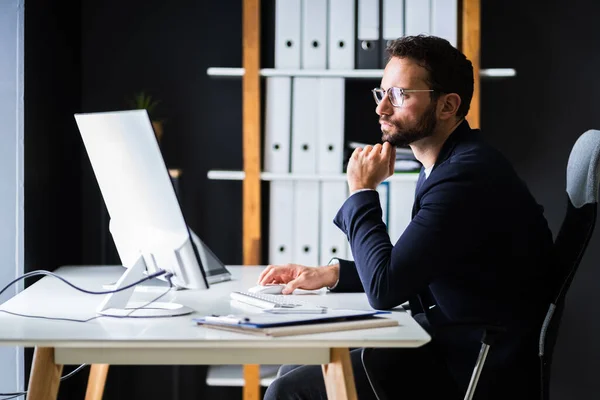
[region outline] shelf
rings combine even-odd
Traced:
[[[276,173],[262,172],[260,175],[262,181],[346,181],[346,174],[342,173],[336,174],[309,174],[287,173]],[[245,176],[244,171],[209,170],[207,176],[210,180],[243,180]],[[419,173],[417,172],[406,172],[404,173],[396,173],[387,179],[386,181],[417,181]]]
[[[481,78],[495,78],[516,77],[516,70],[512,68],[490,68],[488,69],[480,69],[479,73]]]
[[[336,77],[362,79],[375,78],[381,78],[383,74],[383,69],[367,69],[363,70],[357,69],[350,70],[308,69],[275,69],[267,68],[260,70],[260,76],[267,77]],[[234,68],[212,67],[207,69],[207,75],[215,77],[242,77],[244,74],[244,68]],[[512,77],[516,76],[516,70],[511,68],[493,68],[489,69],[480,69],[480,78],[499,78]]]
[[[209,367],[206,382],[208,386],[229,386],[244,387],[243,366],[239,365],[214,365]],[[260,365],[260,386],[267,387],[275,379],[280,365]]]

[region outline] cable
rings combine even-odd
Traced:
[[[365,350],[367,349],[363,348],[361,351],[361,362],[366,376],[373,393],[377,400],[381,400],[378,395],[378,393],[372,380],[368,369],[366,366],[364,358]]]
[[[24,392],[5,393],[0,393],[0,396],[11,396],[9,397],[4,397],[0,400],[6,400],[16,398],[18,397],[27,395],[27,391],[22,391]]]
[[[153,318],[148,316],[144,317],[140,317],[132,316],[131,314],[137,310],[146,308],[147,307],[153,303],[156,302],[167,294],[172,290],[173,286],[173,284],[171,278],[174,275],[171,273],[165,275],[165,279],[169,282],[169,286],[166,291],[161,294],[157,297],[143,305],[135,308],[125,316],[121,318],[125,318],[129,317],[134,318]],[[156,316],[159,317],[161,316]]]
[[[166,274],[166,271],[162,270],[145,278],[119,289],[101,292],[95,292],[82,289],[72,284],[56,274],[45,271],[34,271],[24,275],[14,280],[6,286],[0,291],[0,295],[9,287],[21,279],[36,275],[48,275],[56,277],[70,286],[85,293],[92,294],[109,294],[124,290],[145,281],[156,277],[165,274],[165,278],[168,282],[169,286],[166,291],[141,306],[134,308],[125,316],[111,316],[99,315],[88,319],[82,320],[68,318],[39,316],[16,313],[0,309],[0,312],[22,317],[64,321],[77,322],[88,322],[95,319],[103,317],[122,318],[141,318],[130,315],[140,309],[146,308],[150,305],[166,295],[172,290],[173,284],[171,279],[173,275],[172,273]],[[2,397],[0,400],[8,400],[27,395],[27,391],[22,392],[0,393],[0,396],[10,396],[8,397]],[[61,377],[60,382],[68,379],[84,368],[88,364],[82,364],[71,372]]]
[[[52,320],[85,323],[102,317],[117,318],[157,318],[150,316],[132,316],[131,314],[138,310],[148,307],[150,305],[166,295],[171,291],[174,286],[171,279],[173,275],[171,272],[165,275],[169,285],[168,289],[155,298],[146,303],[141,306],[132,309],[127,315],[121,316],[99,315],[85,319],[79,319],[60,317],[51,317],[17,313],[1,309],[0,312],[15,316],[38,319]],[[61,278],[62,281],[77,289],[89,294],[107,294],[120,291],[124,289],[122,288],[115,290],[108,291],[108,293],[93,292],[81,289]],[[159,275],[153,274],[155,276],[150,276],[131,284],[127,288],[152,278]],[[165,271],[161,271],[161,275],[167,272]],[[50,275],[57,277],[56,273]]]
[[[9,397],[5,397],[1,399],[0,400],[7,400],[27,395],[28,391],[21,391],[23,392],[4,393],[0,393],[0,396],[11,396]],[[82,364],[69,373],[61,377],[60,380],[61,382],[66,380],[70,378],[80,371],[82,369],[88,365],[86,364]]]
[[[19,397],[24,396],[28,393],[26,392],[22,392],[24,393],[18,393],[20,394],[13,395],[9,397],[4,397],[0,400],[7,400],[14,399]],[[0,396],[2,395],[1,393]]]
[[[5,286],[0,292],[0,296],[11,286],[20,280],[28,278],[32,276],[41,275],[45,275],[52,276],[60,280],[69,286],[84,293],[97,295],[114,293],[128,289],[137,285],[141,283],[165,274],[168,272],[165,270],[161,270],[135,282],[118,289],[102,291],[92,291],[80,288],[77,286],[71,283],[64,278],[52,272],[42,270],[38,270],[27,273],[15,279]]]
[[[61,382],[66,380],[70,378],[77,373],[82,369],[88,365],[86,364],[82,364],[75,369],[69,373],[61,377],[60,380]]]

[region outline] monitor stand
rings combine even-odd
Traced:
[[[168,302],[154,302],[150,303],[150,300],[139,302],[128,302],[134,292],[135,286],[129,288],[115,293],[108,294],[97,309],[97,313],[105,316],[120,317],[142,318],[155,317],[167,317],[191,314],[194,310],[180,304]],[[118,280],[114,288],[116,290],[136,282],[144,278],[146,269],[146,264],[143,256],[140,256],[134,264],[125,270],[124,274]]]

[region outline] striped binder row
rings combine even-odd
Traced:
[[[275,68],[330,69],[379,69],[385,67],[386,57],[385,49],[389,41],[407,35],[429,34],[445,38],[453,45],[457,46],[458,32],[458,0],[276,0],[275,13]]]
[[[433,21],[441,20],[434,14],[446,6],[445,20],[455,25],[447,30],[456,33],[456,0],[276,0],[275,41],[275,69],[327,69],[380,68],[382,60],[381,53],[383,38],[396,38],[407,33],[407,28],[428,31]],[[266,81],[266,97],[264,155],[263,170],[268,173],[343,174],[345,79],[333,77],[268,77]],[[340,181],[319,181],[316,177],[314,181],[274,181],[270,182],[269,217],[269,264],[284,264],[290,262],[307,265],[324,265],[333,257],[353,259],[345,236],[333,223],[333,218],[348,195],[346,182]],[[384,222],[388,223],[391,240],[395,242],[409,222],[416,180],[386,183],[380,189]],[[375,41],[368,46],[373,53],[361,53],[361,43],[366,40]],[[421,16],[429,22],[418,25],[411,19]],[[375,57],[365,65],[362,61],[364,57]]]

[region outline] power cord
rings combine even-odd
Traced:
[[[102,291],[92,291],[80,288],[66,280],[66,279],[52,272],[43,270],[38,270],[27,273],[16,278],[4,287],[0,292],[0,296],[11,286],[17,282],[24,279],[31,277],[31,276],[42,275],[52,276],[60,280],[69,286],[84,293],[98,295],[115,293],[121,291],[128,289],[137,285],[141,283],[165,274],[168,272],[165,270],[161,270],[155,273],[149,275],[137,281],[118,289]]]
[[[7,400],[16,398],[27,395],[28,391],[21,391],[23,392],[4,393],[0,393],[0,396],[10,396],[8,397],[4,397],[0,400]],[[60,380],[61,382],[66,380],[73,376],[85,367],[88,365],[86,364],[82,364],[75,369],[69,373],[61,377]]]
[[[361,349],[361,362],[368,381],[374,395],[377,400],[382,400],[379,396],[376,388],[373,382],[372,378],[366,365],[364,357],[366,348]]]
[[[85,323],[102,317],[119,318],[154,318],[152,317],[139,317],[131,315],[136,311],[147,307],[162,298],[172,290],[173,286],[171,278],[174,274],[168,273],[164,270],[161,270],[144,278],[118,289],[102,291],[92,291],[81,288],[75,285],[58,275],[48,271],[34,271],[17,278],[11,282],[0,291],[0,295],[13,284],[22,279],[37,275],[47,275],[55,277],[75,289],[87,294],[101,295],[114,293],[128,289],[141,283],[162,275],[164,275],[169,284],[167,290],[155,298],[144,304],[131,310],[127,315],[121,316],[114,316],[98,315],[85,319],[79,319],[60,317],[51,317],[36,315],[32,315],[17,313],[1,309],[0,312],[21,317],[51,320]]]
[[[57,278],[71,287],[84,293],[98,295],[114,293],[125,290],[144,282],[162,275],[164,275],[169,284],[167,290],[155,298],[140,306],[132,309],[126,316],[111,316],[99,315],[83,320],[68,318],[39,316],[16,313],[0,309],[0,312],[21,317],[74,322],[88,322],[95,319],[103,317],[120,318],[140,318],[131,315],[136,311],[147,307],[169,293],[173,287],[172,279],[173,273],[168,273],[164,270],[159,271],[135,282],[118,289],[103,291],[92,291],[81,288],[75,285],[58,275],[48,271],[39,270],[31,272],[23,275],[13,280],[0,291],[0,295],[11,286],[20,280],[28,278],[32,276],[41,275],[47,275]],[[0,393],[0,396],[10,396],[8,397],[3,397],[0,400],[7,400],[16,398],[27,395],[27,390],[22,392]],[[60,378],[60,382],[68,379],[84,368],[88,364],[82,364],[74,370]]]

